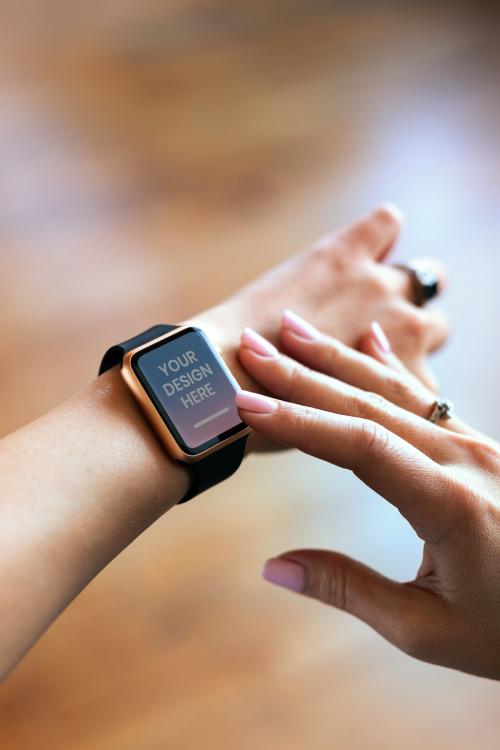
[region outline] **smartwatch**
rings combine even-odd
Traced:
[[[122,377],[136,399],[163,446],[172,458],[190,466],[191,482],[188,492],[180,502],[185,502],[232,475],[241,464],[250,428],[241,420],[235,402],[235,396],[240,387],[216,348],[201,329],[186,325],[157,325],[130,339],[110,348],[103,357],[99,371],[99,375],[119,364]]]

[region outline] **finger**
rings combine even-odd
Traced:
[[[426,387],[431,391],[436,394],[439,392],[439,383],[434,373],[431,369],[424,356],[418,356],[413,359],[414,360],[407,363],[411,371],[422,383]]]
[[[247,372],[269,392],[284,400],[347,416],[369,419],[385,427],[406,440],[436,460],[443,461],[447,459],[449,454],[448,447],[440,431],[434,426],[406,410],[396,406],[382,397],[376,391],[366,391],[304,366],[300,363],[280,354],[277,350],[274,356],[264,356],[249,347],[249,330],[243,335],[243,345],[239,352],[240,359]],[[365,373],[371,368],[372,384],[375,380],[374,370],[377,366],[396,379],[390,371],[365,356],[364,360],[366,364]],[[323,348],[320,341],[315,346],[325,352],[334,350],[337,342],[333,341],[331,346],[326,338],[326,343]],[[363,356],[358,352],[358,374],[363,371]],[[427,410],[430,414],[431,403]]]
[[[266,580],[295,592],[300,593],[347,612],[362,620],[395,646],[417,658],[433,661],[432,644],[437,630],[443,631],[442,623],[446,616],[445,608],[433,592],[412,585],[396,583],[357,561],[338,553],[318,550],[295,550],[267,561],[262,575]]]
[[[428,541],[439,541],[461,517],[461,508],[454,495],[450,480],[444,469],[409,443],[377,424],[367,420],[342,416],[309,407],[288,403],[246,391],[238,391],[236,401],[242,420],[260,433],[276,441],[353,471],[362,481],[393,504],[411,524],[419,536]]]
[[[388,338],[380,325],[377,321],[372,321],[370,328],[361,338],[359,342],[359,351],[388,368],[402,374],[410,374],[408,369],[394,352]]]
[[[339,378],[355,386],[381,395],[390,402],[428,420],[434,409],[438,390],[438,383],[426,360],[422,357],[415,365],[415,371],[420,373],[420,378],[404,366],[394,352],[384,331],[376,321],[372,323],[369,330],[360,341],[360,353],[330,337],[322,335],[308,323],[295,314],[286,311],[282,318],[282,326],[299,326],[298,330],[304,330],[301,326],[306,323],[305,333],[297,334],[294,329],[282,327],[281,334],[282,347],[298,360],[312,368]],[[456,417],[439,420],[439,426],[452,432],[471,435],[471,429]],[[431,456],[436,460],[445,456],[439,452]],[[393,426],[385,424],[395,431]],[[314,335],[311,340],[312,330]]]
[[[372,323],[370,329],[361,341],[363,352],[359,352],[330,337],[322,335],[308,324],[304,328],[304,320],[290,311],[285,311],[281,322],[280,341],[286,353],[314,370],[330,375],[363,390],[378,393],[391,402],[420,416],[427,418],[436,397],[416,379],[405,367],[394,353],[386,336],[378,323]]]
[[[312,369],[342,380],[358,388],[381,395],[388,401],[427,420],[433,411],[436,399],[437,383],[430,368],[423,370],[421,380],[408,370],[393,351],[385,333],[378,323],[374,322],[360,341],[360,352],[353,349],[330,337],[323,335],[309,323],[291,311],[284,311],[280,339],[284,350],[297,360]],[[471,434],[469,430],[456,417],[440,421],[439,426],[450,431]],[[383,421],[384,425],[406,438],[410,437],[409,433],[400,432],[393,423]],[[370,410],[370,415],[359,412],[358,416],[368,416],[378,422],[376,414]],[[427,368],[426,362],[422,359],[417,367]],[[440,452],[431,454],[433,458],[444,457]],[[300,398],[287,398],[291,400],[302,402]]]
[[[449,336],[449,325],[446,315],[438,308],[431,309],[418,307],[404,299],[400,297],[392,300],[392,315],[395,320],[399,320],[401,325],[395,329],[397,339],[392,341],[393,348],[398,351],[400,359],[409,366],[419,357],[424,357],[442,346]]]
[[[441,308],[435,307],[425,310],[428,323],[428,330],[426,352],[431,353],[441,348],[446,342],[450,334],[450,328],[447,316]]]
[[[427,419],[434,404],[438,385],[434,374],[424,358],[420,357],[412,372],[404,365],[392,349],[384,332],[378,323],[374,322],[367,333],[361,338],[359,347],[360,351],[378,361],[397,374],[394,378],[386,372],[385,389],[383,395],[390,400],[399,405],[411,410]],[[409,398],[413,398],[418,407],[417,411],[411,408]]]
[[[435,395],[438,390],[438,383],[436,378],[425,358],[420,355],[416,358],[411,371],[404,365],[391,348],[387,338],[378,323],[374,322],[367,333],[360,339],[359,346],[360,351],[385,365],[399,374],[409,391],[419,394],[419,401],[423,404],[432,405],[435,399]],[[428,413],[423,409],[422,416],[428,417]],[[388,399],[398,402],[389,395]],[[400,404],[406,408],[411,407]],[[389,394],[392,392],[389,386]],[[396,382],[396,391],[398,386]]]
[[[360,350],[398,373],[395,377],[390,375],[386,377],[384,396],[395,403],[398,403],[409,410],[410,406],[403,403],[404,397],[400,401],[398,397],[401,388],[409,390],[420,403],[420,415],[428,420],[435,406],[438,389],[438,383],[432,371],[424,358],[420,358],[415,364],[411,373],[393,352],[387,352],[379,333],[387,340],[384,333],[378,324],[372,324],[370,331],[360,340]],[[439,426],[453,432],[470,434],[470,429],[454,417],[439,421]]]
[[[358,250],[379,261],[383,260],[388,254],[394,245],[399,235],[403,220],[403,215],[400,209],[392,203],[386,203],[359,220],[334,235],[323,238],[320,242],[323,245],[338,247],[339,243],[345,248],[347,253]]]
[[[387,338],[378,323],[374,323],[368,332],[361,339],[359,345],[360,351],[370,356],[385,365],[399,375],[394,378],[389,375],[386,380],[384,395],[389,400],[412,411],[427,419],[432,411],[438,389],[438,382],[432,370],[423,356],[417,357],[414,362],[411,371],[406,367],[392,350],[388,352],[380,336]],[[404,392],[410,392],[418,405],[417,409],[411,408],[411,401],[406,399]],[[400,398],[399,393],[402,387],[403,391]]]

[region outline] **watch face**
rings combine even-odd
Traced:
[[[220,355],[216,352],[203,332],[195,328],[187,327],[133,356],[132,368],[165,423],[183,451],[193,455],[200,453],[246,428],[238,413],[235,402],[235,395],[239,387]]]

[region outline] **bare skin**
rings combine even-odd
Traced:
[[[53,411],[0,441],[0,677],[5,676],[48,626],[100,570],[162,514],[172,508],[186,492],[190,480],[186,467],[175,462],[163,451],[115,368]],[[392,208],[383,208],[266,274],[221,305],[188,321],[207,330],[243,386],[256,387],[237,359],[241,325],[251,325],[272,338],[279,336],[275,323],[284,304],[296,307],[322,328],[354,345],[360,337],[368,321],[377,315],[400,345],[400,354],[414,371],[426,377],[425,355],[443,341],[448,331],[441,315],[414,308],[406,274],[380,263],[396,240],[400,226],[399,214]],[[263,440],[253,442],[250,449],[266,447]]]
[[[373,320],[378,320],[392,341],[394,349],[407,367],[431,388],[435,387],[434,377],[426,362],[428,354],[441,346],[448,336],[448,324],[441,310],[434,308],[419,308],[414,305],[412,286],[407,274],[385,262],[400,235],[402,219],[398,209],[389,204],[350,226],[322,238],[310,248],[294,256],[241,290],[225,303],[203,315],[204,327],[213,325],[214,335],[223,338],[223,348],[231,353],[229,363],[243,386],[249,375],[241,368],[236,356],[241,330],[249,325],[276,343],[278,335],[277,320],[283,309],[291,306],[298,313],[314,321],[316,325],[350,346],[357,347],[363,334]],[[446,285],[444,268],[437,259],[427,258],[425,264],[434,268],[441,280],[441,288]]]
[[[344,610],[360,618],[395,645],[417,659],[500,680],[500,446],[453,417],[434,424],[428,421],[435,395],[413,377],[393,353],[381,328],[375,323],[363,340],[364,353],[355,351],[319,331],[291,313],[284,314],[280,338],[283,354],[248,330],[243,334],[240,360],[252,377],[277,398],[242,392],[236,398],[243,419],[264,436],[349,469],[376,492],[396,506],[424,542],[423,560],[414,580],[406,583],[394,582],[344,555],[324,550],[292,550],[268,561],[263,573],[272,582]]]

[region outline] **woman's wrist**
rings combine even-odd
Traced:
[[[186,494],[190,480],[187,466],[173,459],[160,443],[133,396],[120,374],[119,368],[115,367],[95,380],[84,393],[77,397],[78,408],[82,408],[87,414],[96,413],[96,420],[102,418],[100,441],[107,430],[106,442],[109,446],[109,457],[105,469],[114,472],[108,478],[110,494],[126,497],[131,494],[131,508],[137,510],[139,525],[145,528],[149,517],[153,521],[176,504]]]
[[[113,368],[56,409],[1,441],[1,497],[8,501],[11,481],[18,498],[16,511],[30,513],[33,529],[43,528],[47,561],[53,555],[59,559],[66,555],[81,562],[81,575],[90,578],[158,517],[178,502],[187,491],[189,480],[187,468],[172,459],[161,446],[139,409],[117,368]],[[29,479],[10,469],[11,458],[22,452],[29,460]]]

